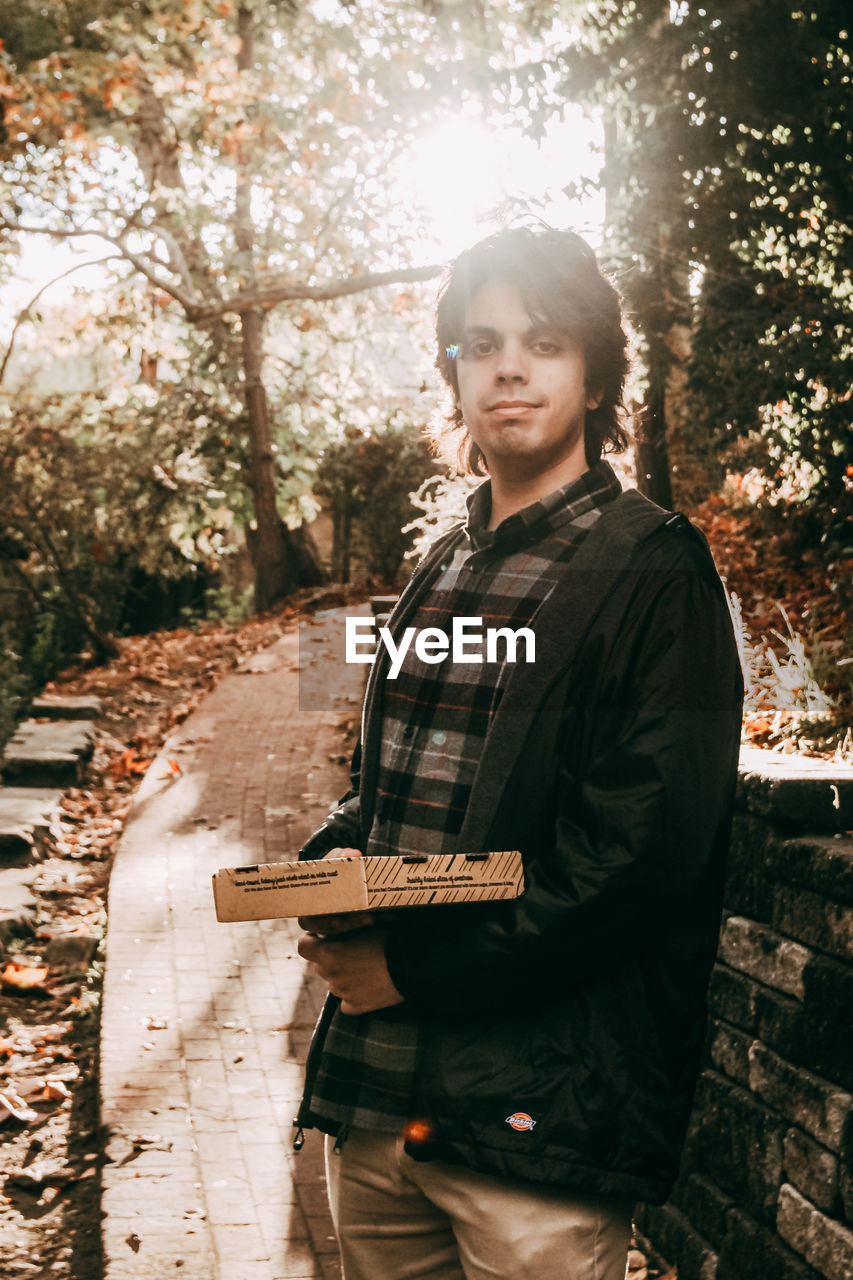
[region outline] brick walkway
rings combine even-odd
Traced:
[[[302,1153],[292,1153],[292,1119],[300,1092],[304,1055],[324,993],[295,954],[296,921],[220,924],[215,919],[209,875],[219,867],[290,858],[346,786],[346,772],[339,761],[344,724],[357,716],[364,669],[343,663],[343,611],[334,611],[302,625],[302,671],[296,630],[220,682],[151,765],[133,806],[111,878],[101,1053],[101,1117],[109,1138],[103,1180],[105,1280],[157,1280],[182,1274],[189,1280],[327,1280],[340,1274],[324,1191],[320,1135],[309,1133]],[[179,761],[183,775],[167,778],[167,759]]]

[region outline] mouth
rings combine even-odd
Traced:
[[[538,402],[529,402],[521,400],[503,400],[492,403],[489,407],[490,412],[496,413],[505,416],[513,416],[533,410],[539,407]]]

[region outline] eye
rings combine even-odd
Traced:
[[[461,354],[476,358],[482,358],[491,354],[495,349],[495,344],[492,340],[485,338],[481,338],[472,341],[464,346]]]
[[[536,341],[533,345],[533,350],[540,354],[549,355],[558,353],[561,349],[559,343],[553,339],[541,338]]]

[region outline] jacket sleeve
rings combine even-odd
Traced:
[[[361,830],[360,792],[359,788],[360,776],[361,746],[359,742],[356,746],[352,759],[350,770],[351,787],[321,825],[309,838],[299,851],[298,861],[321,859],[334,848],[358,848],[364,853]]]
[[[667,574],[645,609],[635,610],[612,652],[612,671],[602,671],[597,701],[583,728],[588,741],[577,764],[578,717],[566,716],[556,786],[552,844],[527,852],[525,894],[513,902],[441,909],[440,918],[425,911],[392,921],[385,944],[390,977],[402,994],[427,1010],[449,1015],[507,1007],[507,1001],[588,984],[636,948],[638,929],[675,919],[681,903],[700,898],[707,882],[713,894],[721,882],[736,770],[740,725],[742,680],[726,602],[716,574],[688,569]]]

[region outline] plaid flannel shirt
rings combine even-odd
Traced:
[[[382,692],[382,731],[376,812],[365,855],[442,853],[446,837],[460,831],[482,744],[510,671],[505,656],[493,662],[425,664],[410,646],[396,681],[386,680]],[[417,628],[438,627],[450,635],[453,617],[481,617],[484,627],[535,628],[536,612],[556,586],[565,567],[606,504],[619,494],[621,486],[609,465],[602,460],[575,481],[507,518],[494,532],[486,529],[491,501],[488,481],[468,499],[468,519],[448,553],[446,562],[409,624]],[[353,1016],[336,1013],[330,1025],[309,1105],[318,1127],[335,1134],[345,1125],[398,1133],[407,1118],[418,1043],[418,1024],[406,1003],[377,1013]]]

